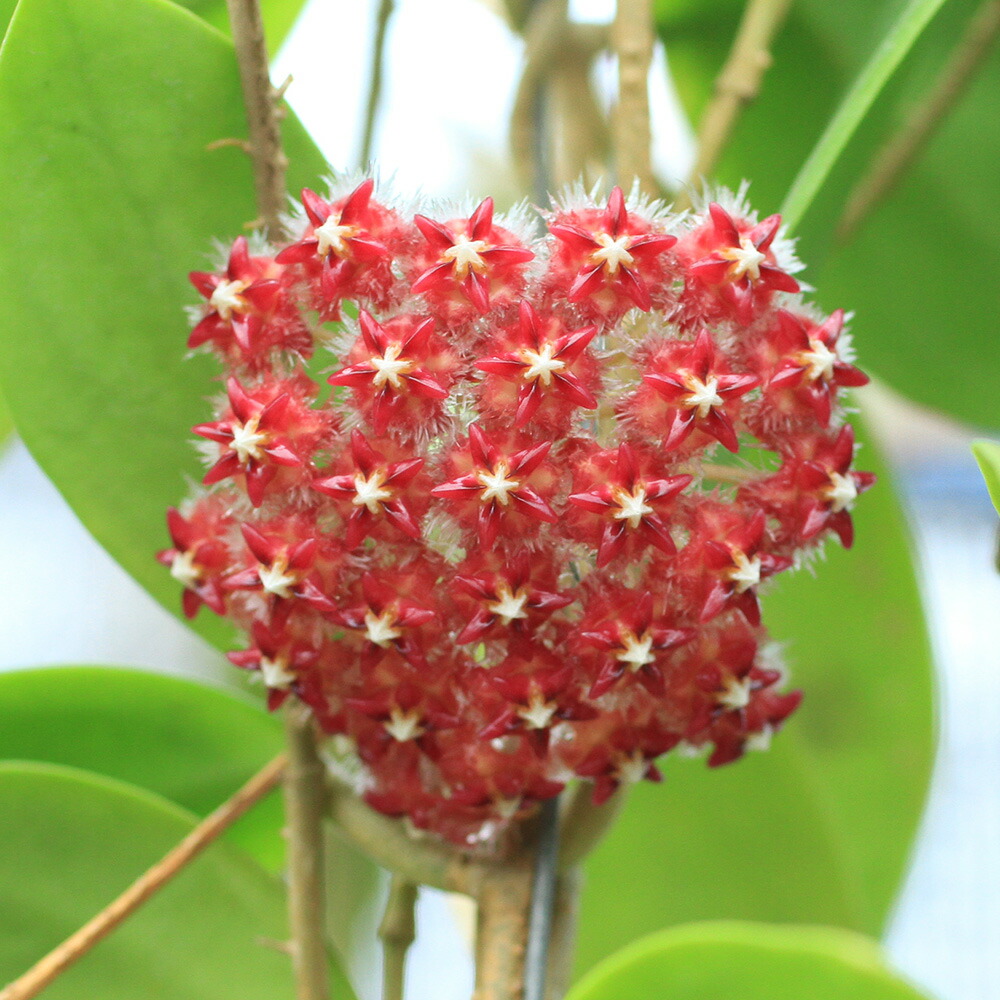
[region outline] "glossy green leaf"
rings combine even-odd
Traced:
[[[157,794],[198,815],[206,815],[229,797],[283,748],[281,725],[252,702],[202,684],[126,668],[77,666],[0,672],[0,759],[21,759],[71,766],[119,779]],[[228,830],[227,837],[275,872],[283,865],[282,812],[280,796],[272,794]]]
[[[6,31],[6,29],[17,4],[17,0],[0,0],[0,38],[2,38]]]
[[[972,450],[988,489],[993,505],[1000,514],[1000,444],[993,441],[979,440],[972,443]]]
[[[722,922],[683,926],[646,937],[610,957],[569,992],[567,1000],[800,1000],[845,1000],[927,1000],[927,996],[897,976],[889,967],[882,951],[871,940],[841,930],[819,927],[781,927],[750,923]]]
[[[12,419],[2,397],[0,397],[0,450],[4,447],[9,437],[12,433],[14,429]]]
[[[578,954],[581,971],[638,936],[666,926],[702,919],[729,918],[834,924],[877,935],[881,931],[905,869],[929,781],[933,747],[932,667],[900,510],[886,472],[870,444],[861,451],[860,467],[878,471],[880,483],[857,503],[857,545],[848,553],[832,542],[814,578],[807,570],[781,580],[765,600],[765,624],[783,648],[794,684],[805,690],[805,701],[765,754],[753,753],[734,765],[710,771],[699,760],[667,759],[663,785],[635,787],[621,819],[587,864]],[[885,649],[894,650],[887,665]]]
[[[801,258],[809,264],[804,279],[818,288],[815,298],[827,311],[839,306],[856,312],[853,329],[862,366],[919,402],[986,427],[997,421],[991,394],[954,390],[968,384],[968,371],[974,370],[981,385],[1000,385],[1000,353],[994,349],[995,318],[1000,308],[1000,285],[995,281],[996,234],[1000,229],[1000,199],[995,198],[996,164],[1000,159],[1000,132],[992,126],[1000,80],[1000,47],[996,47],[906,176],[864,223],[851,243],[839,244],[833,235],[847,198],[884,143],[923,102],[977,5],[947,3],[924,33],[866,117],[799,228]],[[741,116],[716,178],[732,187],[750,178],[752,202],[765,214],[777,210],[798,171],[845,94],[904,6],[901,0],[877,0],[863,4],[831,4],[821,0],[797,0],[773,48],[774,62],[758,100]],[[658,17],[681,98],[695,121],[701,114],[735,31],[743,4],[735,0],[693,4],[679,0],[659,0]]]
[[[94,536],[141,584],[176,614],[180,603],[176,585],[153,557],[167,542],[163,511],[183,498],[200,469],[190,442],[190,427],[205,418],[216,369],[206,357],[184,360],[187,326],[182,306],[197,300],[186,273],[205,267],[214,239],[234,236],[255,213],[249,161],[234,148],[207,150],[212,140],[246,134],[232,45],[187,12],[161,0],[22,0],[0,56],[0,214],[5,223],[0,255],[5,291],[0,300],[0,380],[26,444]],[[321,158],[296,122],[286,123],[292,191],[314,180],[323,169]],[[203,612],[194,627],[217,645],[228,643],[230,629]]]
[[[35,764],[0,764],[0,899],[0,983],[15,978],[106,905],[189,832],[196,818],[162,799],[119,782],[74,770]],[[203,854],[97,947],[46,988],[46,1000],[134,1000],[138,996],[167,1000],[218,1000],[223,997],[268,1000],[293,994],[290,958],[267,943],[285,939],[284,893],[279,882],[230,845],[219,842]],[[350,997],[339,977],[337,997]]]

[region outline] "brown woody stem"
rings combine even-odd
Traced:
[[[288,897],[289,919],[293,948],[293,962],[298,1000],[326,1000],[329,996],[329,976],[325,927],[325,898],[323,822],[326,802],[325,787],[325,768],[317,753],[315,729],[311,715],[301,703],[290,702],[285,715],[288,764],[284,785],[286,832],[288,843]]]
[[[524,969],[532,879],[532,869],[528,859],[521,857],[482,874],[477,886],[476,969],[474,1000],[521,1000],[523,993]]]
[[[383,985],[382,1000],[403,1000],[405,981],[405,964],[407,953],[416,936],[415,917],[414,913],[418,890],[416,885],[399,875],[392,875],[389,893],[379,931],[383,952]]]
[[[232,824],[278,785],[287,766],[287,758],[282,755],[272,761],[240,789],[235,795],[209,815],[160,861],[149,869],[107,907],[18,979],[0,991],[0,1000],[31,1000],[58,976],[89,951],[191,862]]]
[[[763,77],[772,62],[770,50],[773,39],[787,15],[792,0],[749,0],[727,60],[715,82],[714,95],[703,117],[698,137],[696,159],[688,180],[689,188],[699,184],[713,172],[741,113],[758,95]],[[683,192],[678,202],[689,203],[689,196]]]
[[[253,163],[256,195],[259,215],[271,240],[281,239],[281,215],[286,199],[285,176],[287,161],[282,149],[280,126],[281,118],[277,93],[270,82],[268,56],[260,9],[258,0],[227,0],[227,4],[240,75],[249,131],[249,145]]]
[[[642,189],[650,195],[658,190],[651,166],[651,136],[649,102],[649,75],[654,43],[652,0],[618,0],[616,16],[612,28],[612,46],[618,57],[619,99],[614,118],[614,132],[618,180],[624,186],[630,184],[633,178],[637,178]]]
[[[869,214],[895,187],[957,102],[989,53],[1000,32],[1000,0],[985,0],[977,10],[929,93],[916,104],[910,117],[873,157],[869,169],[852,191],[836,230],[837,241],[845,242],[851,238],[860,224]]]

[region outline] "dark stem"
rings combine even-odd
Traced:
[[[543,803],[539,815],[537,848],[535,855],[524,978],[524,1000],[545,1000],[549,947],[552,934],[556,893],[559,838],[559,798],[552,798]]]
[[[260,220],[272,240],[280,240],[282,233],[281,215],[286,199],[285,176],[287,160],[282,150],[278,96],[270,81],[266,43],[258,0],[227,0],[227,4],[240,75],[249,131],[249,151],[253,161],[256,196]]]
[[[361,146],[358,161],[359,169],[366,170],[370,166],[374,141],[375,126],[379,108],[383,84],[385,47],[388,25],[395,8],[395,0],[380,0],[372,46],[369,82]]]

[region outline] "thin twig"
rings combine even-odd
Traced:
[[[380,103],[383,83],[385,54],[385,45],[388,25],[395,8],[395,0],[381,0],[377,13],[371,53],[369,82],[362,137],[358,161],[359,169],[366,170],[371,162],[376,120]]]
[[[510,121],[510,147],[520,186],[531,189],[538,198],[538,189],[542,187],[540,202],[545,199],[544,180],[549,171],[547,160],[548,150],[537,143],[540,136],[539,115],[546,117],[544,110],[546,82],[568,28],[567,0],[538,0],[532,6],[525,27],[525,63],[516,93]]]
[[[612,46],[618,58],[619,98],[613,121],[618,181],[624,186],[630,186],[633,178],[637,178],[642,189],[650,195],[658,190],[651,166],[651,137],[649,99],[649,75],[654,43],[652,0],[618,0],[616,16],[612,28]]]
[[[389,893],[379,931],[383,952],[383,985],[382,1000],[403,1000],[405,989],[405,964],[407,953],[416,936],[415,909],[418,889],[416,885],[401,876],[394,874],[391,879]]]
[[[764,75],[772,62],[770,47],[788,12],[792,0],[749,0],[727,60],[715,81],[714,95],[703,117],[698,135],[696,159],[688,180],[687,189],[678,201],[687,204],[690,198],[687,192],[712,174],[742,112],[758,96]]]
[[[852,190],[836,230],[836,237],[839,242],[847,242],[875,206],[892,191],[963,94],[1000,34],[1000,0],[985,0],[977,10],[927,96],[916,103],[910,116],[902,126],[875,154],[867,172]]]
[[[325,808],[325,768],[317,753],[315,726],[311,715],[303,705],[291,701],[285,713],[287,750],[289,762],[284,784],[286,821],[288,844],[288,897],[290,928],[294,947],[293,958],[298,1000],[326,1000],[329,996],[329,976],[325,926],[324,841],[322,828]]]
[[[286,195],[285,176],[287,161],[282,149],[280,128],[281,114],[269,76],[267,48],[258,0],[227,0],[227,4],[240,75],[249,129],[249,142],[254,169],[255,186],[258,209],[269,236],[275,240],[281,237],[281,213],[285,206]]]
[[[287,766],[287,758],[281,754],[254,776],[232,797],[203,820],[172,850],[141,876],[112,903],[19,978],[0,991],[0,1000],[30,1000],[75,962],[82,957],[192,861],[238,819],[278,785]]]
[[[524,974],[524,1000],[544,1000],[546,988],[549,948],[552,932],[556,892],[559,836],[559,807],[557,798],[546,800],[540,810],[531,894],[531,900]]]

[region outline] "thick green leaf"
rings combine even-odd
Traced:
[[[870,940],[845,931],[819,927],[780,927],[749,923],[725,922],[679,927],[644,938],[606,960],[571,991],[566,1000],[784,1000],[845,1000],[927,1000],[926,996],[895,975],[888,966],[881,950]]]
[[[979,440],[972,443],[972,450],[988,489],[993,505],[1000,514],[1000,444],[993,441]]]
[[[861,453],[861,467],[878,471],[881,482],[857,504],[857,548],[846,553],[833,543],[814,580],[807,570],[781,581],[765,602],[765,622],[784,650],[795,684],[805,689],[805,702],[766,754],[754,754],[730,767],[709,772],[700,761],[668,760],[663,786],[636,787],[621,819],[587,864],[578,956],[581,971],[643,933],[691,920],[726,918],[835,924],[878,935],[902,879],[928,784],[933,751],[931,662],[900,511],[885,469],[869,444]]]
[[[198,815],[205,815],[228,798],[283,747],[281,726],[257,705],[216,689],[189,681],[125,668],[76,666],[56,667],[0,673],[0,759],[30,760],[76,767],[121,780],[160,795]],[[282,812],[280,797],[274,794],[259,804],[231,828],[226,836],[274,872],[283,865]]]
[[[17,0],[0,0],[0,39],[4,35],[11,17],[17,4]]]
[[[8,410],[2,398],[0,398],[0,449],[2,449],[7,442],[8,438],[13,431],[13,423]]]
[[[181,307],[198,299],[187,282],[188,270],[203,268],[214,238],[232,237],[255,215],[249,161],[235,148],[207,150],[209,142],[246,133],[236,68],[230,43],[183,10],[161,0],[23,0],[9,30],[0,61],[0,214],[5,223],[0,255],[5,290],[0,302],[0,380],[26,444],[94,536],[141,584],[176,614],[180,600],[175,584],[152,557],[167,542],[163,511],[183,498],[199,469],[188,429],[207,416],[205,398],[213,392],[214,365],[205,357],[184,360],[187,324]],[[324,170],[321,158],[298,125],[290,120],[285,131],[294,191]],[[195,627],[216,644],[227,643],[230,629],[203,613]]]
[[[997,421],[991,394],[954,389],[968,386],[968,371],[975,370],[979,385],[1000,385],[1000,353],[993,348],[995,318],[1000,307],[1000,285],[995,281],[996,234],[1000,229],[1000,199],[996,198],[995,164],[1000,160],[1000,131],[992,127],[1000,78],[1000,50],[998,46],[903,181],[865,222],[852,243],[838,246],[833,234],[847,197],[889,135],[921,104],[972,14],[975,5],[947,4],[927,29],[862,124],[800,227],[800,254],[807,263],[806,280],[818,287],[817,300],[828,310],[839,306],[857,311],[853,327],[862,365],[917,401],[986,427]],[[831,4],[823,0],[798,0],[773,48],[774,61],[759,99],[742,115],[716,179],[731,186],[749,177],[753,202],[765,213],[774,212],[844,94],[904,6],[901,0],[877,0],[864,4]],[[735,31],[743,4],[734,0],[695,4],[673,0],[659,0],[658,18],[680,95],[691,116],[697,121]]]
[[[162,799],[119,782],[70,769],[34,764],[0,764],[0,899],[0,983],[15,978],[107,904],[191,830],[196,818]],[[157,1000],[218,1000],[223,997],[268,1000],[293,994],[290,958],[265,942],[282,940],[286,936],[282,885],[229,844],[214,845],[103,942],[47,987],[46,1000],[132,1000],[139,995]],[[338,975],[338,997],[350,997]]]

